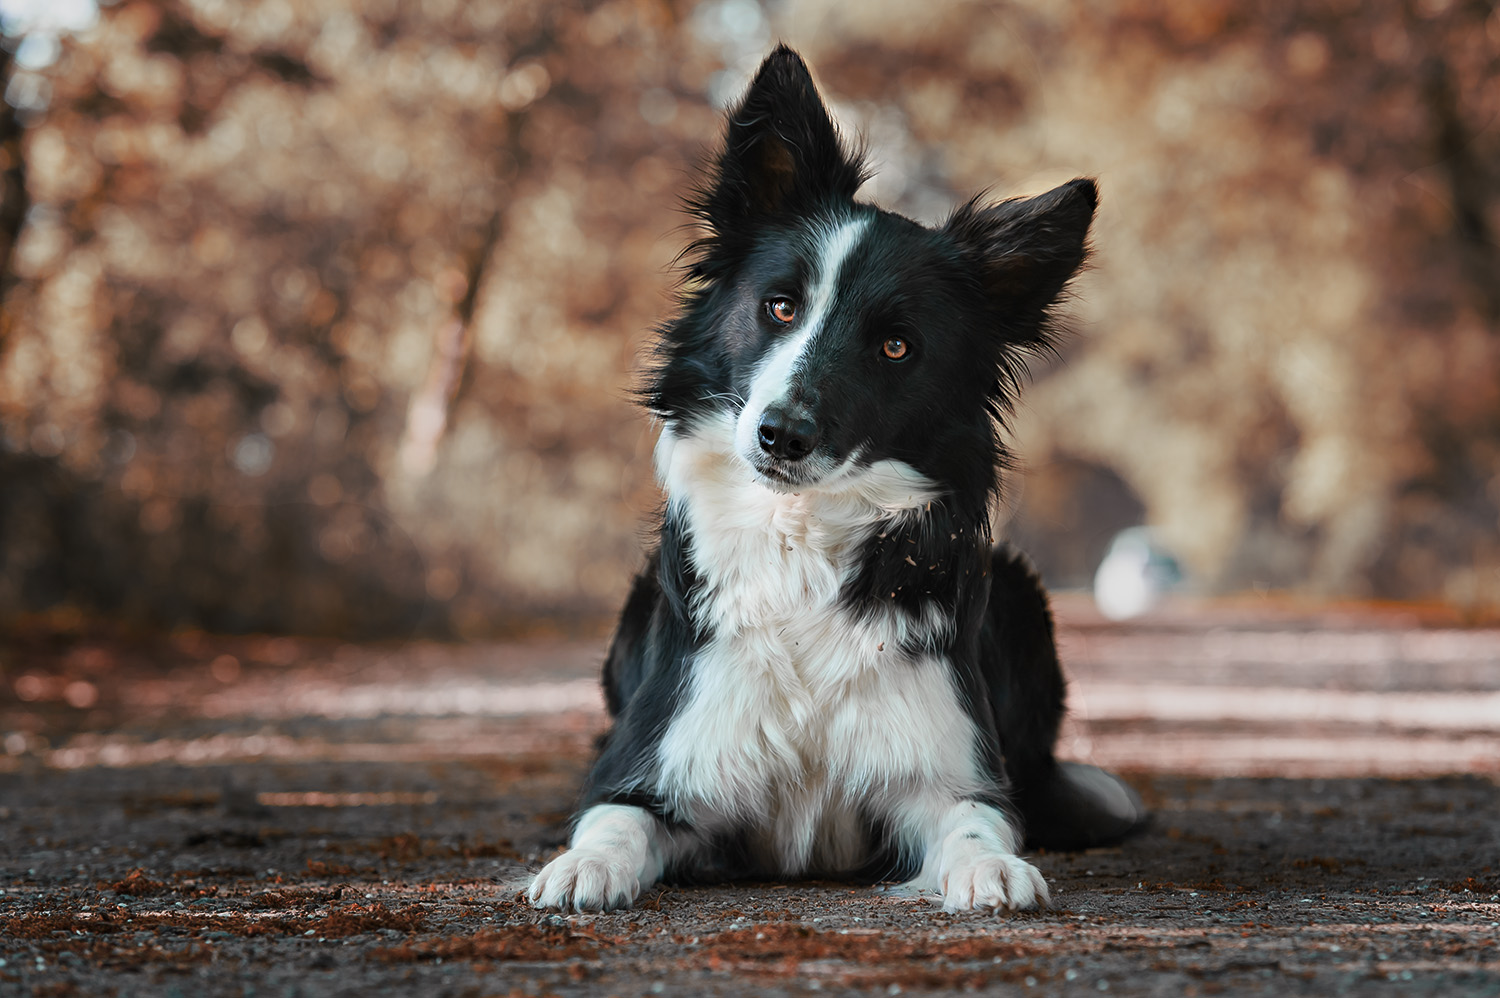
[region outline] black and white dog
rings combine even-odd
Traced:
[[[867,174],[842,144],[801,58],[783,46],[770,55],[728,121],[725,151],[689,204],[708,232],[694,247],[680,316],[664,327],[646,398],[663,425],[655,461],[667,498],[657,549],[628,599],[602,677],[613,724],[588,779],[568,850],[537,874],[527,896],[536,907],[602,909],[628,905],[656,881],[821,876],[904,879],[943,894],[948,909],[1028,908],[1049,899],[1043,876],[1017,854],[1024,842],[1066,848],[1118,840],[1145,818],[1138,799],[1118,780],[1093,767],[1055,762],[1052,750],[1065,699],[1046,596],[1022,556],[990,542],[990,511],[1005,454],[999,436],[1027,351],[1047,347],[1049,311],[1084,258],[1097,190],[1084,178],[1032,199],[966,205],[935,230],[853,198]]]

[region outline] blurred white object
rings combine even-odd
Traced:
[[[16,51],[16,61],[25,69],[41,69],[52,63],[59,53],[58,38],[64,33],[85,31],[94,26],[98,18],[97,0],[0,0],[0,32],[12,38],[22,38]]]
[[[1119,533],[1113,540],[1095,575],[1094,584],[1094,598],[1101,613],[1110,620],[1125,620],[1139,615],[1154,607],[1164,593],[1177,586],[1183,578],[1176,559],[1155,540],[1147,527],[1132,527]]]

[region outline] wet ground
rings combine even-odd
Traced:
[[[603,716],[594,682],[600,643],[549,641],[483,646],[346,646],[306,641],[183,634],[164,639],[36,626],[0,642],[0,995],[242,995],[246,996],[907,993],[962,990],[1021,995],[1366,994],[1498,995],[1500,979],[1500,630],[1466,626],[1438,611],[1357,608],[1306,614],[1264,605],[1176,606],[1136,625],[1105,624],[1080,600],[1059,602],[1075,707],[1063,753],[1124,771],[1156,813],[1150,830],[1119,848],[1033,857],[1052,885],[1054,907],[1038,914],[946,915],[926,897],[828,882],[652,890],[632,912],[566,917],[535,912],[517,900],[531,872],[553,854]]]

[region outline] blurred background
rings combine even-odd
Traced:
[[[686,978],[729,994],[761,993],[760,970],[719,959],[718,937],[745,952],[776,953],[776,971],[889,989],[1010,984],[1033,972],[1055,990],[1106,950],[1120,988],[1181,965],[1176,993],[1341,993],[1383,975],[1438,994],[1491,994],[1500,899],[1500,17],[1490,0],[0,0],[0,978],[32,994],[168,994],[238,979],[240,992],[345,995],[656,991],[711,950],[718,977]],[[1124,773],[1155,813],[1155,825],[1124,848],[1038,859],[1066,908],[1013,925],[1003,954],[955,975],[946,947],[884,916],[856,950],[820,942],[861,908],[842,889],[657,895],[631,936],[599,921],[576,937],[514,899],[563,839],[597,739],[607,722],[597,679],[605,642],[661,499],[651,478],[654,427],[631,399],[653,328],[672,313],[676,254],[694,236],[677,206],[719,139],[722,115],[778,38],[808,58],[836,115],[879,171],[864,195],[928,223],[987,189],[995,197],[1032,194],[1084,173],[1103,187],[1092,267],[1078,282],[1059,356],[1034,364],[1032,382],[1006,431],[1014,451],[996,531],[1020,542],[1053,586],[1070,709],[1057,746],[1064,756]]]
[[[651,328],[672,310],[673,258],[689,238],[677,199],[719,137],[721,113],[777,38],[802,50],[848,134],[862,136],[878,171],[865,196],[930,222],[973,193],[1030,194],[1081,173],[1101,179],[1093,268],[1081,281],[1060,358],[1041,365],[1010,430],[1019,459],[996,524],[1031,552],[1054,586],[1087,587],[1117,533],[1144,524],[1195,593],[1437,601],[1475,617],[1500,606],[1500,14],[1479,0],[1102,2],[552,0],[136,0],[0,0],[5,104],[0,126],[0,623],[109,618],[136,626],[345,637],[495,638],[544,629],[588,635],[605,629],[643,555],[644,521],[659,502],[648,463],[654,430],[629,396]]]

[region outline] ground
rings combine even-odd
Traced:
[[[1149,829],[1118,848],[1034,856],[1053,889],[1054,907],[1040,913],[957,915],[897,889],[822,882],[652,889],[631,912],[567,916],[536,912],[518,898],[530,876],[557,848],[603,715],[594,681],[601,643],[542,639],[511,644],[354,646],[280,638],[127,635],[57,620],[22,629],[0,645],[0,734],[0,995],[243,995],[248,996],[908,993],[965,990],[999,994],[1500,994],[1500,631],[1465,625],[1439,611],[1383,608],[1297,612],[1269,605],[1181,605],[1129,626],[1104,623],[1079,599],[1062,599],[1059,606],[1074,703],[1063,752],[1123,771],[1155,812]]]

